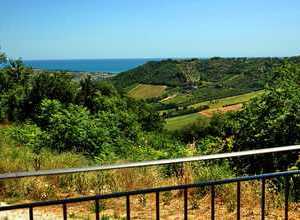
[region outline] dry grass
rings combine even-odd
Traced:
[[[198,113],[202,115],[210,118],[211,117],[216,113],[223,113],[231,111],[237,111],[241,109],[243,105],[244,104],[233,104],[235,105],[224,106],[226,107],[213,108],[201,111]]]
[[[181,176],[177,176],[162,177],[160,168],[147,168],[115,170],[99,173],[93,173],[55,177],[25,179],[21,181],[24,186],[16,185],[16,190],[23,190],[23,187],[30,189],[27,194],[31,199],[22,202],[34,200],[73,197],[77,197],[81,195],[93,195],[97,193],[104,194],[119,191],[126,191],[144,188],[172,185],[195,182],[199,178],[207,179],[210,171],[216,173],[216,170],[204,169],[199,172],[200,166],[196,167],[188,164],[183,167],[183,171]],[[257,180],[253,182],[243,182],[241,185],[241,213],[242,219],[258,219],[260,215],[260,184]],[[228,184],[216,188],[216,198],[215,202],[216,214],[216,219],[235,219],[236,211],[236,184]],[[188,194],[188,201],[189,219],[210,219],[210,195],[208,187],[189,189]],[[161,219],[183,219],[183,191],[172,191],[160,193],[160,201]],[[145,195],[131,196],[131,213],[132,219],[155,219],[155,194],[149,194]],[[266,209],[267,219],[282,219],[283,209],[283,202],[282,195],[275,190],[272,182],[267,180],[266,187]],[[111,199],[101,202],[101,215],[106,217],[103,219],[125,219],[125,198],[119,198],[115,199]],[[94,206],[92,202],[77,204],[70,204],[68,207],[70,219],[94,219]],[[37,215],[52,215],[52,219],[61,219],[61,207],[54,206],[45,208],[38,209]],[[290,207],[290,219],[300,219],[300,204],[292,204]],[[51,191],[46,197],[42,197],[47,189]],[[212,180],[219,176],[211,176]],[[12,184],[16,184],[15,180]]]

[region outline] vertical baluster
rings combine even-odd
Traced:
[[[261,181],[261,220],[264,220],[265,218],[265,181],[264,177]]]
[[[157,190],[156,195],[156,219],[159,220],[160,218],[160,202],[159,199],[160,201],[159,197],[159,193]]]
[[[128,194],[126,197],[126,208],[127,216],[127,220],[130,220],[130,198]]]
[[[213,185],[211,185],[211,219],[214,220],[215,218],[215,186]]]
[[[33,207],[29,207],[29,219],[32,220],[33,220]]]
[[[65,202],[63,205],[63,219],[66,220],[67,220],[67,207]]]
[[[237,183],[237,193],[236,191],[237,195],[236,193],[237,199],[236,197],[237,201],[237,220],[240,220],[240,192],[241,186],[239,185],[241,185],[239,181]]]
[[[95,212],[96,220],[100,220],[99,211],[100,211],[99,206],[99,201],[97,198],[95,201]]]
[[[184,190],[184,220],[187,220],[188,218],[188,191],[186,187]]]
[[[289,203],[288,199],[289,201],[289,186],[290,188],[289,183],[289,178],[287,175],[285,178],[285,207],[284,214],[285,220],[288,220],[288,210],[289,206],[288,201]]]

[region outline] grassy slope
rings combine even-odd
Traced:
[[[260,95],[265,91],[261,90],[260,91],[252,92],[241,95],[229,97],[221,99],[214,100],[213,102],[208,101],[199,103],[193,105],[193,107],[197,107],[201,105],[209,105],[210,109],[204,111],[215,111],[219,108],[224,106],[225,105],[232,105],[240,103],[244,103],[248,101],[252,98]],[[191,113],[193,114],[189,114],[170,118],[166,119],[166,124],[165,128],[168,130],[177,130],[194,123],[198,120],[208,120],[205,116],[201,115],[198,113]]]
[[[166,123],[165,127],[166,129],[171,131],[174,130],[178,130],[184,127],[197,121],[198,120],[208,120],[207,118],[197,113],[192,113],[194,114],[191,114],[180,116],[170,118],[166,119]]]
[[[162,103],[169,104],[173,103],[178,104],[180,104],[186,102],[188,100],[193,99],[193,98],[192,94],[184,94],[180,93],[176,93],[170,97],[172,97],[172,98],[165,100],[162,101]]]
[[[137,86],[132,89],[128,92],[128,96],[139,99],[148,98],[158,97],[162,95],[167,87],[166,86],[158,85],[152,85],[142,84],[138,84]]]
[[[215,108],[222,107],[225,105],[231,105],[235,104],[242,103],[249,101],[250,99],[260,95],[263,94],[264,91],[262,90],[258,90],[260,91],[251,92],[240,95],[227,97],[226,98],[218,99],[214,100],[213,102],[209,101],[207,101],[199,103],[192,105],[192,107],[198,107],[202,105],[207,105],[211,108]]]

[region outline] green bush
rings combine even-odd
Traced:
[[[7,135],[11,138],[10,139],[14,140],[15,143],[29,147],[32,149],[34,149],[35,148],[39,138],[42,134],[43,133],[41,129],[36,125],[28,122],[28,123],[19,124],[12,126],[11,126],[7,129],[6,134]]]

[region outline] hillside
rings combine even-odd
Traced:
[[[272,68],[280,65],[286,60],[293,62],[300,63],[300,57],[280,58],[224,58],[214,57],[216,58],[204,59],[178,59],[176,60],[170,59],[159,61],[152,61],[138,67],[119,74],[113,78],[113,81],[118,88],[125,88],[135,83],[152,84],[166,85],[173,87],[185,87],[190,86],[227,88],[247,91],[258,90],[263,86],[268,75],[272,70]]]
[[[166,125],[167,129],[176,129],[185,125],[190,124],[199,119],[199,115],[195,114],[208,108],[203,114],[212,116],[214,109],[222,108],[227,105],[239,104],[249,100],[253,96],[257,93],[261,93],[267,81],[274,77],[273,70],[285,63],[295,64],[300,64],[300,56],[286,58],[224,58],[216,57],[208,59],[170,59],[159,61],[152,61],[133,69],[119,74],[111,79],[116,86],[135,99],[147,99],[155,105],[157,110],[166,118]],[[212,104],[219,102],[216,100],[224,100],[224,104]],[[243,97],[242,100],[234,100],[238,97]]]

